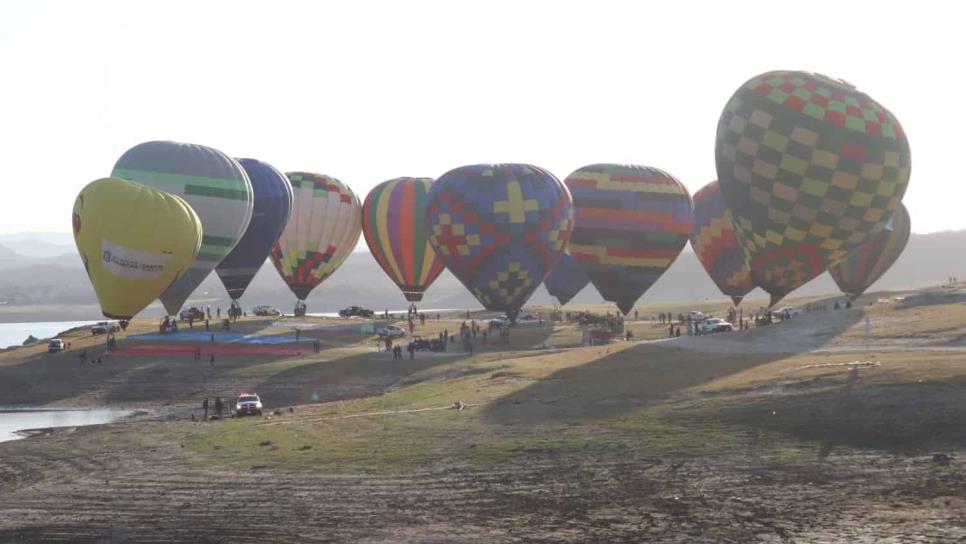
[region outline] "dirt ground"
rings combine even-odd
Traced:
[[[478,345],[474,353],[419,354],[412,362],[376,352],[374,341],[340,319],[301,323],[302,337],[321,340],[323,351],[295,356],[236,356],[199,364],[190,357],[127,357],[81,367],[76,351],[103,341],[75,333],[70,352],[50,356],[35,347],[0,353],[0,396],[4,403],[55,406],[123,406],[150,410],[152,416],[108,425],[55,430],[0,445],[0,542],[785,542],[886,543],[966,541],[966,348],[958,343],[965,310],[953,293],[920,293],[851,310],[812,312],[759,330],[694,338],[664,339],[664,326],[643,320],[630,324],[640,341],[579,348],[580,330],[567,326],[515,329],[509,345]],[[202,395],[228,397],[246,388],[260,392],[269,408],[266,417],[192,422]],[[250,334],[281,334],[270,320],[249,320],[237,328]],[[422,334],[458,330],[459,318],[428,324]],[[871,319],[872,350],[866,340],[865,315]],[[138,322],[131,333],[148,331],[154,324]]]

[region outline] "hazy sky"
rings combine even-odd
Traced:
[[[256,157],[286,170],[312,170],[341,178],[363,198],[375,183],[401,175],[435,177],[458,165],[485,162],[528,162],[548,168],[561,178],[588,162],[622,162],[656,166],[677,175],[693,192],[715,177],[713,151],[716,122],[728,97],[745,79],[772,69],[805,69],[847,79],[895,112],[910,137],[913,159],[912,180],[905,198],[915,232],[966,228],[961,160],[966,113],[957,104],[966,79],[960,66],[966,40],[952,3],[824,2],[554,2],[496,1],[180,2],[170,0],[150,2],[0,2],[0,146],[4,160],[0,231],[70,231],[70,210],[76,193],[89,181],[108,175],[119,154],[145,140],[168,139],[210,145],[236,157]]]

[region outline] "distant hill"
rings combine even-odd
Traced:
[[[6,246],[0,236],[0,304],[28,309],[32,307],[56,308],[68,305],[84,305],[84,315],[96,319],[96,298],[76,253],[41,258],[22,255]],[[894,266],[873,288],[880,290],[898,290],[943,282],[950,276],[966,278],[966,230],[919,235],[913,233],[906,251]],[[377,309],[404,309],[408,303],[367,252],[356,252],[351,255],[340,269],[308,298],[309,312],[333,311],[351,304],[358,304]],[[642,298],[640,304],[689,300],[715,300],[724,298],[709,279],[688,247],[671,268]],[[242,300],[246,308],[260,304],[269,304],[290,312],[295,300],[270,263],[265,263]],[[451,274],[445,271],[426,295],[421,308],[477,308],[479,304]],[[213,307],[228,307],[229,301],[217,276],[213,273],[195,293],[189,304],[209,304]],[[838,290],[826,273],[796,291],[799,295],[833,293]],[[577,303],[598,303],[602,300],[591,285],[573,300]],[[542,286],[530,301],[534,304],[552,304],[552,300]],[[15,320],[16,312],[0,313],[0,319]],[[160,306],[146,311],[144,315],[161,315]],[[751,295],[765,296],[760,291]],[[82,318],[73,313],[71,318]],[[52,236],[41,240],[57,239]]]

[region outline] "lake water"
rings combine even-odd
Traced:
[[[69,427],[98,424],[109,423],[131,414],[133,412],[127,410],[105,409],[77,410],[47,410],[4,408],[0,407],[0,442],[19,439],[23,437],[15,433],[20,430],[59,427]]]
[[[22,345],[23,342],[30,334],[40,339],[51,338],[61,332],[75,327],[92,325],[97,321],[75,321],[73,322],[31,322],[9,323],[0,323],[0,349],[15,345]]]

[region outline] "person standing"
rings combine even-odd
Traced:
[[[218,396],[215,401],[215,411],[217,415],[219,418],[221,417],[223,412],[224,406],[222,399]]]
[[[208,417],[209,399],[206,397],[203,401],[202,405],[204,412],[204,419],[207,419]]]

